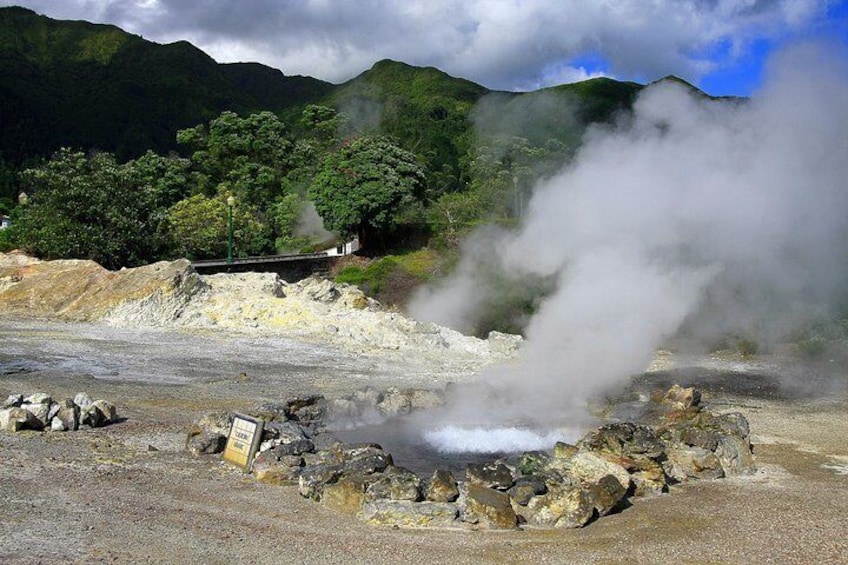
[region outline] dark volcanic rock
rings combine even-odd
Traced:
[[[527,475],[517,479],[514,484],[507,492],[518,505],[526,506],[534,496],[545,494],[548,489],[546,482],[543,478],[533,475]]]
[[[481,464],[468,464],[466,470],[466,478],[470,483],[500,490],[507,490],[513,485],[514,479],[510,470],[507,466],[502,463],[496,462]]]

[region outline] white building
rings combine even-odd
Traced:
[[[355,238],[347,243],[343,243],[323,251],[329,256],[341,256],[353,254],[360,249],[359,240]]]
[[[10,225],[10,220],[9,216],[0,214],[0,229],[5,229],[9,227]]]

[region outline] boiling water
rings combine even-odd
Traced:
[[[579,437],[577,430],[537,430],[518,427],[496,427],[443,425],[421,426],[419,422],[397,419],[393,419],[379,425],[368,426],[332,433],[339,439],[346,442],[366,442],[377,443],[392,454],[395,465],[402,466],[426,478],[436,469],[446,469],[458,476],[463,476],[467,465],[471,463],[483,463],[498,459],[512,461],[523,451],[550,450],[558,440],[573,443]]]

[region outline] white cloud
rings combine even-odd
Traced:
[[[287,74],[305,74],[335,82],[351,78],[382,58],[391,58],[419,65],[431,65],[496,89],[515,89],[530,85],[545,86],[583,74],[569,69],[571,60],[593,51],[609,61],[609,74],[624,79],[651,80],[673,73],[693,82],[720,63],[704,57],[719,42],[730,45],[730,55],[742,53],[753,38],[775,38],[803,29],[826,11],[828,0],[653,0],[571,0],[560,2],[545,0],[438,0],[398,2],[387,0],[277,2],[273,0],[206,1],[160,0],[113,1],[108,0],[0,0],[0,4],[22,4],[53,17],[112,23],[156,41],[190,40],[222,63],[252,59],[280,69]]]

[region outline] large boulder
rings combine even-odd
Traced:
[[[299,489],[302,496],[318,500],[322,498],[325,485],[334,483],[342,477],[361,477],[381,473],[393,464],[391,455],[376,444],[350,444],[336,443],[328,449],[311,454],[303,453],[306,465],[300,470],[298,479]]]
[[[532,498],[546,493],[548,489],[546,481],[541,476],[531,475],[526,475],[517,479],[514,484],[507,492],[515,503],[526,506]]]
[[[360,476],[344,476],[334,483],[324,485],[321,502],[327,506],[347,515],[356,515],[361,509],[367,499],[366,490],[368,483],[368,479]]]
[[[18,407],[6,408],[0,411],[0,429],[10,432],[17,432],[23,430],[38,430],[42,429],[41,424],[31,411]]]
[[[595,504],[591,495],[581,488],[576,486],[557,486],[549,489],[546,494],[531,498],[525,506],[515,506],[516,510],[527,525],[548,528],[578,528],[583,526],[593,518],[595,511]]]
[[[452,473],[446,470],[435,470],[427,483],[425,491],[425,500],[435,502],[454,502],[459,496],[458,484]]]
[[[72,399],[65,399],[57,403],[58,409],[53,417],[51,421],[51,428],[55,431],[74,431],[78,429],[80,422],[80,408],[74,403]]]
[[[510,502],[510,497],[505,493],[477,484],[464,484],[460,500],[460,509],[462,520],[489,529],[512,529],[517,526],[518,518]]]
[[[606,515],[617,509],[619,505],[625,498],[627,491],[622,485],[617,478],[612,475],[607,475],[594,482],[584,485],[584,489],[588,494],[594,508],[600,516]]]
[[[212,412],[204,415],[192,424],[187,433],[185,449],[194,455],[215,454],[223,452],[232,423],[232,415],[227,412]]]
[[[626,492],[630,489],[631,478],[627,470],[621,465],[614,463],[599,455],[592,452],[579,452],[567,459],[553,459],[550,464],[552,468],[561,470],[583,484],[593,484],[598,482],[607,475],[612,475],[617,479]]]
[[[257,454],[252,464],[251,470],[258,481],[262,483],[280,485],[293,485],[298,483],[301,470],[304,464],[303,458],[298,455],[280,455],[272,449]]]
[[[511,471],[506,465],[500,462],[479,463],[468,464],[466,470],[466,478],[471,484],[475,484],[504,491],[510,488],[514,483],[514,479]]]
[[[88,425],[93,428],[105,426],[114,423],[117,419],[117,411],[114,405],[103,399],[92,402],[86,409],[80,411],[81,424]]]
[[[722,478],[725,474],[719,459],[714,453],[706,449],[681,443],[674,443],[667,448],[667,459],[663,464],[666,473],[676,481],[681,482],[691,479],[715,479]]]
[[[366,494],[369,499],[384,499],[418,501],[422,498],[421,491],[422,489],[421,480],[416,474],[401,467],[389,466],[385,471],[375,478],[368,486],[366,490]]]
[[[367,524],[407,528],[454,528],[458,526],[457,520],[458,510],[456,503],[438,502],[414,502],[403,500],[373,500],[365,503],[357,516]]]
[[[647,458],[656,459],[662,456],[665,446],[654,430],[647,426],[624,422],[605,425],[589,433],[579,442],[578,447],[583,450],[633,458]]]

